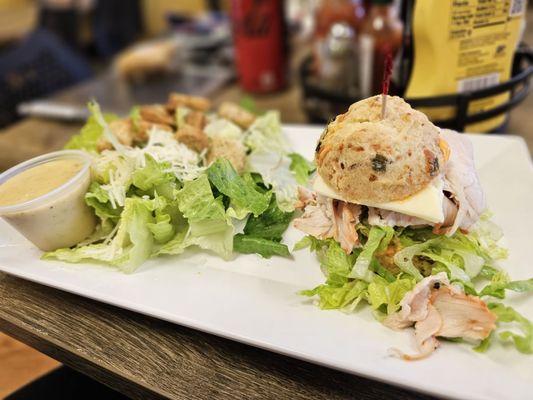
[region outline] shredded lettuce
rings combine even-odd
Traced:
[[[435,235],[422,228],[418,233],[415,229],[408,229],[405,236],[399,235],[405,247],[394,255],[394,261],[402,271],[411,275],[418,280],[422,279],[422,275],[414,262],[417,257],[433,261],[434,267],[445,267],[451,279],[467,286],[472,286],[471,281],[480,274],[485,266],[489,266],[496,261],[490,254],[482,243],[483,235],[472,236],[458,232],[450,237],[443,235]],[[498,244],[492,243],[492,251],[500,256],[504,253],[503,249],[496,251]]]
[[[314,164],[305,159],[305,158],[297,153],[290,153],[288,155],[291,160],[290,169],[294,174],[297,182],[301,185],[307,185],[309,179],[309,175],[315,170]]]
[[[327,277],[326,283],[336,285],[346,283],[351,272],[357,256],[356,254],[346,254],[337,242],[331,240],[323,247],[317,251],[318,258]]]
[[[490,296],[501,299],[505,298],[505,290],[510,290],[516,292],[533,292],[533,278],[525,280],[515,281],[511,281],[508,275],[505,272],[501,271],[494,274],[491,279],[491,282],[482,289],[479,294],[481,296]]]
[[[374,274],[369,269],[373,257],[382,240],[385,236],[385,232],[381,227],[373,226],[370,230],[367,240],[355,262],[355,264],[350,275],[351,278],[361,279],[370,282],[374,279]]]
[[[489,303],[488,307],[497,317],[497,328],[496,332],[492,332],[490,336],[479,344],[475,349],[477,352],[485,352],[490,346],[491,342],[496,339],[504,343],[512,343],[519,352],[526,354],[533,354],[533,324],[526,318],[511,307],[506,306],[500,303]]]
[[[380,308],[384,308],[384,313],[389,315],[399,310],[400,308],[400,303],[406,293],[413,289],[416,284],[416,280],[411,278],[399,278],[391,282],[378,276],[374,278],[368,286],[368,300],[373,310],[379,310]]]
[[[297,247],[312,246],[316,250],[323,269],[327,277],[326,283],[310,290],[305,290],[300,293],[308,297],[319,296],[319,307],[326,309],[340,309],[346,312],[353,311],[362,299],[368,302],[374,310],[388,315],[398,310],[400,302],[405,294],[415,286],[417,280],[407,277],[399,276],[390,281],[374,274],[369,270],[365,277],[371,276],[370,282],[364,279],[353,279],[351,276],[357,256],[356,254],[347,255],[334,240],[319,241],[308,236],[304,241],[300,241]],[[373,234],[373,242],[377,241],[376,237],[384,237],[384,231],[379,234]],[[375,246],[371,243],[369,249]]]
[[[482,255],[487,260],[498,260],[507,258],[508,254],[507,250],[498,245],[498,241],[502,238],[503,234],[502,230],[494,223],[490,220],[491,214],[490,212],[485,212],[481,217],[469,234],[470,237],[477,242],[481,250]]]
[[[495,257],[502,257],[506,252],[498,246],[492,227],[489,233],[478,230],[476,235],[458,232],[450,237],[433,234],[431,228],[399,228],[369,226],[362,222],[355,227],[362,245],[347,255],[334,239],[321,240],[308,235],[294,245],[294,251],[309,247],[316,254],[326,278],[325,283],[309,290],[301,291],[302,295],[318,298],[318,305],[325,309],[338,309],[342,311],[353,311],[362,300],[370,305],[376,318],[380,321],[387,316],[400,310],[402,298],[424,277],[444,271],[453,283],[463,287],[466,293],[480,297],[489,296],[504,299],[506,291],[525,292],[533,291],[533,279],[513,281],[495,265]],[[512,343],[521,353],[533,353],[533,325],[527,319],[511,308],[497,303],[489,303],[489,307],[498,317],[497,330],[475,347],[475,351],[486,351],[494,340]],[[479,283],[490,280],[478,293],[476,288]]]
[[[322,285],[318,286],[313,289],[300,292],[302,295],[310,297],[317,296],[319,297],[319,307],[323,309],[340,309],[347,312],[353,311],[362,299],[366,299],[368,283],[361,281],[356,281],[354,280],[337,286],[333,285]]]

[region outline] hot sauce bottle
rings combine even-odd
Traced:
[[[367,16],[362,24],[359,37],[359,86],[361,94],[363,98],[377,94],[381,92],[385,61],[389,54],[394,58],[398,53],[402,44],[403,24],[399,17],[396,9],[393,4],[393,0],[372,0],[372,4],[369,10]]]

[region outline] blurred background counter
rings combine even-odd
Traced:
[[[394,61],[390,93],[405,97],[441,126],[472,132],[500,132],[522,135],[533,152],[533,132],[530,128],[533,99],[527,95],[532,71],[533,12],[525,0],[489,3],[468,0],[460,7],[447,2],[406,0],[270,0],[203,0],[199,1],[145,0],[0,0],[0,170],[35,155],[61,147],[68,137],[79,129],[87,115],[86,102],[95,98],[105,111],[126,115],[134,105],[164,102],[170,91],[206,95],[217,102],[232,100],[256,111],[278,108],[285,123],[324,123],[361,98],[380,92],[384,59],[390,54]],[[433,23],[431,34],[426,30]]]
[[[78,131],[87,115],[86,102],[95,98],[105,111],[126,115],[134,105],[165,102],[169,92],[174,91],[208,96],[216,104],[229,99],[255,111],[278,109],[285,123],[323,123],[362,97],[380,92],[384,60],[390,55],[394,61],[390,93],[406,96],[433,118],[459,130],[482,132],[495,131],[521,135],[533,153],[533,97],[526,95],[532,70],[533,10],[526,0],[491,2],[472,0],[449,2],[438,0],[326,0],[198,0],[0,0],[0,171],[34,156],[61,148],[71,135]],[[2,375],[0,397],[41,373],[56,366],[55,362],[0,334],[0,370],[13,372]],[[470,117],[499,109],[500,113],[471,122]],[[427,104],[441,106],[431,111]]]

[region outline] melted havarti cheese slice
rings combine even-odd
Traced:
[[[363,205],[392,211],[419,218],[434,223],[441,223],[444,221],[443,202],[443,183],[441,178],[436,178],[430,185],[411,196],[405,199],[382,203],[365,202],[357,203]],[[315,180],[313,184],[313,189],[318,193],[324,196],[347,202],[343,197],[324,182],[320,175],[316,174]]]

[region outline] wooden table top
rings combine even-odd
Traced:
[[[318,398],[336,399],[345,398],[374,399],[428,399],[428,397],[384,384],[321,367],[144,316],[0,273],[0,330],[52,357],[134,398],[154,398],[167,397],[181,399],[197,398],[202,399],[220,398],[225,399],[258,398],[295,399]],[[31,118],[21,121],[0,132],[0,171],[36,155],[60,149],[72,134],[79,130],[80,124]],[[266,96],[257,98],[257,106],[262,109],[279,108],[284,122],[302,123],[306,121],[300,107],[301,101],[298,89],[294,87],[278,95]],[[235,86],[224,90],[214,98],[215,103],[225,99],[238,99],[243,95]],[[525,137],[533,151],[533,133],[524,127]],[[528,126],[526,119],[518,123],[512,120],[513,126]],[[525,109],[522,118],[529,118]]]
[[[218,399],[247,399],[251,398],[278,399],[385,399],[430,399],[425,396],[297,360],[124,310],[0,273],[0,330],[52,357],[133,398]]]

